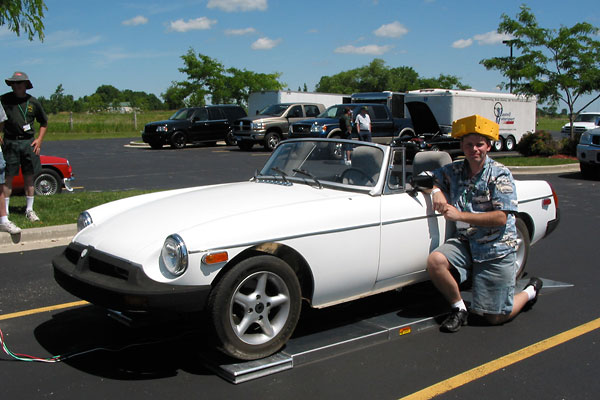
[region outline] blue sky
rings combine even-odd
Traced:
[[[226,66],[264,73],[280,72],[282,81],[293,91],[305,84],[312,91],[321,77],[369,64],[375,58],[382,58],[388,67],[411,66],[421,77],[436,77],[440,74],[456,75],[465,83],[478,90],[495,91],[502,78],[497,72],[485,70],[479,63],[480,59],[508,55],[509,51],[496,31],[503,12],[515,19],[521,4],[528,4],[543,28],[558,28],[584,21],[600,27],[600,11],[595,0],[574,0],[568,3],[544,1],[420,0],[316,0],[287,1],[265,0],[117,0],[100,1],[45,0],[45,42],[32,41],[1,28],[2,73],[8,78],[16,69],[28,73],[34,85],[31,95],[49,97],[61,83],[67,93],[77,98],[94,93],[99,85],[110,84],[121,90],[128,89],[161,95],[172,82],[186,79],[177,69],[183,66],[181,58],[190,48],[217,60]],[[600,111],[600,101],[587,110]]]

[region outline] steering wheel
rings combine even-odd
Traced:
[[[342,183],[348,183],[352,184],[355,183],[355,179],[351,177],[345,176],[353,173],[358,175],[364,179],[362,180],[366,180],[370,183],[374,185],[375,181],[362,170],[355,168],[350,168],[346,170],[341,174]]]

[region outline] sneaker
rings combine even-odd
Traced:
[[[461,310],[457,308],[453,308],[452,312],[444,321],[440,326],[440,330],[446,332],[456,332],[463,326],[467,324],[468,314],[468,310]]]
[[[26,217],[29,221],[33,222],[37,222],[41,220],[39,218],[37,215],[34,210],[27,210],[26,213]]]
[[[543,284],[542,280],[536,277],[532,277],[525,287],[532,286],[536,292],[536,296],[532,299],[527,302],[522,310],[526,311],[532,308],[535,303],[536,303],[542,288]]]
[[[12,235],[17,234],[21,232],[21,229],[15,225],[12,221],[8,221],[5,223],[0,223],[0,232],[6,232]]]

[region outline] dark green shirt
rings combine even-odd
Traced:
[[[47,126],[48,122],[48,118],[39,101],[28,94],[22,98],[18,98],[13,92],[9,92],[0,97],[1,102],[8,118],[5,122],[4,129],[5,135],[10,136],[29,134],[35,135],[34,124],[35,120],[42,126]],[[29,125],[29,131],[24,129],[25,125]]]

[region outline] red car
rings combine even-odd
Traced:
[[[51,195],[62,192],[63,187],[69,191],[72,191],[71,182],[73,179],[72,168],[66,158],[50,156],[40,155],[42,170],[34,179],[35,195]],[[13,191],[18,192],[23,191],[24,185],[23,177],[20,170],[18,175],[13,178]]]

